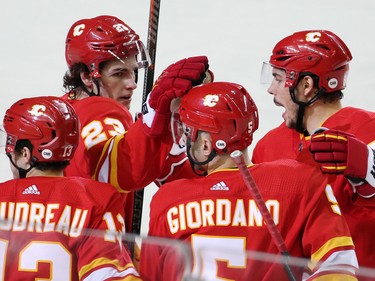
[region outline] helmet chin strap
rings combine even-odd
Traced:
[[[91,97],[94,96],[100,96],[100,89],[99,82],[97,78],[93,78],[94,85],[95,85],[97,89],[97,93],[94,93],[93,89],[89,90],[84,86],[79,87],[87,94]]]
[[[297,132],[309,135],[309,134],[303,126],[303,119],[305,111],[305,108],[313,103],[325,93],[325,90],[321,88],[317,92],[314,97],[312,97],[309,101],[305,102],[298,101],[295,95],[295,90],[294,86],[289,88],[290,95],[292,99],[293,102],[299,105],[298,110],[297,120],[296,129]]]
[[[207,175],[207,171],[203,171],[200,173],[197,171],[195,166],[201,166],[207,164],[211,161],[212,161],[215,156],[217,155],[217,151],[215,149],[211,151],[210,155],[208,156],[207,160],[200,162],[195,160],[192,156],[190,152],[191,148],[191,139],[189,136],[186,141],[186,150],[187,156],[189,160],[191,166],[194,173],[199,176],[205,176]]]
[[[97,91],[96,95],[92,89],[91,92],[89,94],[90,98],[92,96],[100,96],[100,89],[99,80],[96,78],[94,78],[93,81],[97,89]]]
[[[18,170],[19,174],[19,178],[25,178],[28,172],[34,167],[36,162],[37,162],[37,158],[34,156],[32,156],[32,158],[30,162],[30,167],[27,169],[19,168],[21,167],[17,166],[15,162],[13,161],[11,156],[10,153],[5,154],[7,155],[12,165]]]

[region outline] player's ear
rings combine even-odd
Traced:
[[[32,155],[32,154],[29,148],[27,147],[23,147],[21,151],[21,155],[24,159],[25,162],[28,163],[31,161]]]
[[[83,83],[87,88],[91,89],[93,85],[93,78],[91,74],[90,73],[82,72],[80,73],[80,77]]]
[[[308,76],[304,76],[302,80],[301,80],[303,92],[305,96],[307,96],[315,93],[314,88],[314,81],[312,77],[307,75]]]
[[[203,133],[202,135],[201,133],[202,141],[202,150],[204,155],[208,157],[211,153],[213,149],[212,139],[208,133]]]
[[[16,153],[15,160],[13,160],[17,163],[17,167],[18,166],[25,169],[26,167],[26,170],[29,166],[31,161],[32,156],[31,152],[29,148],[25,146],[18,152],[20,153]]]

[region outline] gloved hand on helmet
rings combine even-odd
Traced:
[[[143,113],[143,119],[144,129],[147,135],[155,137],[161,136],[167,132],[171,115],[171,103],[173,99],[183,97],[193,87],[202,84],[208,75],[211,81],[213,80],[213,76],[212,72],[208,70],[209,66],[207,56],[198,56],[196,57],[191,57],[180,60],[166,68],[158,78],[142,109]]]

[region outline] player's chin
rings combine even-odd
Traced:
[[[130,107],[132,99],[131,97],[127,98],[121,98],[117,99],[117,103],[118,102],[124,106],[125,108],[130,109]]]

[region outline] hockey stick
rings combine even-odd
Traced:
[[[146,101],[147,97],[153,86],[154,80],[155,67],[156,53],[157,40],[158,28],[159,16],[160,4],[161,0],[150,0],[150,10],[148,30],[147,47],[151,60],[151,64],[145,72],[143,90],[142,105]]]
[[[260,192],[256,183],[246,165],[242,152],[238,150],[231,152],[231,156],[237,165],[245,183],[253,197],[261,213],[270,234],[283,258],[283,262],[284,268],[288,276],[289,280],[294,281],[296,280],[290,267],[288,263],[288,260],[290,256],[283,238],[281,234],[277,228]]]
[[[156,48],[159,18],[160,0],[150,0],[150,9],[148,26],[147,49],[150,55],[151,61],[151,65],[146,69],[144,79],[143,93],[142,100],[142,106],[145,102],[148,94],[151,90],[153,85],[156,55]],[[144,190],[142,189],[134,192],[134,202],[132,224],[132,232],[136,234],[140,234],[141,228],[142,211],[143,205]]]

